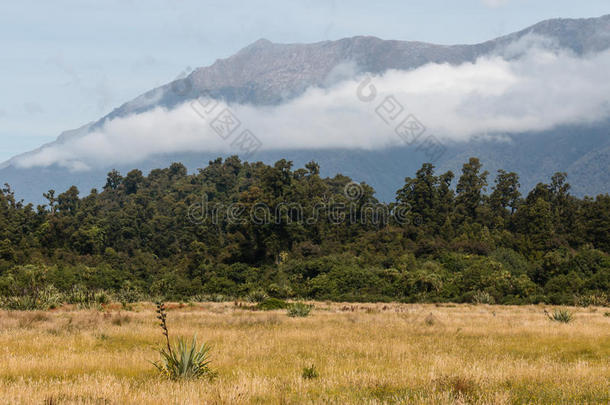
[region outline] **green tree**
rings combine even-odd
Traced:
[[[462,174],[459,179],[456,189],[457,194],[456,203],[458,209],[458,213],[462,215],[465,219],[476,220],[477,215],[477,211],[483,200],[483,194],[486,190],[488,171],[481,172],[482,165],[478,158],[469,158],[469,162],[464,164],[462,170]]]

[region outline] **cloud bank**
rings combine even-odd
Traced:
[[[382,75],[370,77],[365,87],[361,86],[366,76],[341,81],[328,88],[311,88],[299,97],[277,106],[227,105],[218,103],[215,112],[228,108],[242,124],[237,132],[247,129],[262,143],[259,150],[344,148],[377,149],[401,145],[403,141],[394,131],[397,122],[386,123],[382,117],[392,116],[399,111],[378,106],[391,96],[403,109],[399,118],[412,113],[426,128],[426,132],[441,140],[463,141],[482,136],[501,136],[507,133],[547,130],[562,124],[588,123],[606,119],[610,114],[610,84],[607,74],[610,69],[610,51],[579,57],[567,51],[554,48],[530,39],[521,45],[517,44],[508,49],[509,54],[481,57],[474,62],[455,66],[447,64],[429,64],[411,71],[389,71]],[[56,164],[75,170],[136,163],[153,155],[164,153],[199,152],[238,153],[231,138],[224,139],[210,125],[211,117],[202,118],[188,102],[170,110],[162,108],[111,120],[98,130],[62,143],[52,144],[32,153],[17,158],[13,163],[21,167],[45,166]],[[359,85],[362,92],[376,91],[371,102],[358,97]]]

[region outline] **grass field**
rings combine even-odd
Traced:
[[[214,380],[174,382],[159,377],[150,362],[160,359],[156,349],[164,342],[155,318],[154,304],[135,304],[132,311],[120,310],[120,305],[108,305],[103,311],[63,308],[47,312],[0,312],[0,404],[57,404],[70,403],[125,404],[271,403],[276,404],[327,403],[461,403],[521,404],[526,403],[608,403],[610,399],[610,319],[607,308],[572,308],[574,320],[567,324],[549,321],[541,306],[506,307],[498,306],[316,303],[316,308],[308,318],[289,318],[284,311],[261,312],[244,309],[232,303],[172,304],[168,313],[169,335],[190,337],[196,332],[198,339],[212,344],[213,368],[219,373]],[[302,378],[303,368],[313,364],[318,372],[318,378]]]

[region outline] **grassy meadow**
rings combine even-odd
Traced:
[[[227,303],[168,304],[168,325],[171,338],[196,336],[212,345],[212,368],[218,373],[215,379],[176,382],[162,378],[150,362],[160,359],[157,350],[164,343],[152,303],[135,304],[129,312],[112,303],[101,310],[81,310],[67,306],[44,312],[0,311],[0,403],[5,404],[237,404],[241,403],[282,404],[326,403],[343,404],[421,403],[446,404],[546,404],[579,403],[604,404],[610,402],[610,319],[607,308],[570,308],[575,318],[569,323],[552,322],[544,313],[542,306],[517,306],[317,303],[310,316],[305,318],[291,318],[283,311],[251,311],[246,304]]]

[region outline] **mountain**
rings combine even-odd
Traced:
[[[568,49],[577,55],[585,55],[610,49],[610,14],[599,18],[547,20],[515,33],[478,44],[468,45],[439,45],[410,41],[383,40],[375,37],[355,37],[309,44],[276,44],[264,39],[256,41],[229,58],[218,60],[210,66],[197,69],[185,77],[149,91],[117,108],[107,115],[78,129],[64,132],[52,145],[60,146],[72,141],[116,118],[144,112],[160,106],[169,109],[203,95],[233,103],[267,106],[279,105],[300,95],[311,86],[324,88],[360,73],[382,73],[392,69],[409,71],[430,63],[444,63],[459,65],[487,55],[499,55],[506,59],[517,58],[519,50],[514,45],[523,39],[533,36],[544,38],[555,46]],[[550,130],[531,133],[509,133],[502,137],[502,141],[488,139],[446,144],[446,151],[435,164],[441,169],[457,170],[469,156],[479,156],[491,172],[499,168],[514,170],[521,174],[524,188],[531,187],[540,181],[546,181],[554,171],[567,171],[575,193],[582,195],[604,193],[610,191],[610,150],[608,121],[590,124],[566,125]],[[420,151],[405,146],[382,150],[337,149],[329,150],[280,150],[259,152],[255,158],[267,162],[281,158],[289,158],[299,166],[313,159],[320,163],[324,174],[330,175],[339,172],[373,185],[382,199],[391,199],[406,175],[412,175],[427,157]],[[84,192],[104,184],[105,175],[113,166],[98,167],[88,171],[73,172],[59,166],[21,168],[16,161],[50,146],[44,145],[35,151],[14,157],[0,166],[0,181],[11,184],[18,196],[28,201],[39,202],[43,192],[51,188],[63,190],[74,183]],[[173,161],[183,161],[191,171],[202,166],[222,153],[172,153],[153,156],[137,164],[118,166],[124,172],[136,167],[145,170],[167,165]]]

